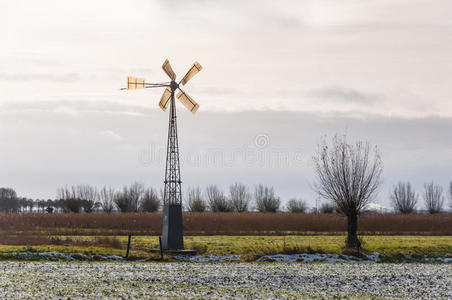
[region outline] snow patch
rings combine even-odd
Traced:
[[[226,255],[222,256],[212,255],[201,256],[201,255],[194,256],[184,255],[178,255],[173,258],[184,261],[199,262],[215,262],[234,261],[240,259],[241,255]]]
[[[331,263],[346,262],[379,262],[381,259],[379,253],[373,253],[362,258],[358,258],[358,257],[342,255],[334,254],[283,254],[269,255],[263,256],[255,261],[264,261],[287,262],[303,262],[307,263],[314,262],[327,262]]]

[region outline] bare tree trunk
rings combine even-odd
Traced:
[[[347,248],[351,248],[359,250],[361,245],[360,246],[360,241],[359,241],[357,232],[358,222],[358,216],[355,212],[351,214],[347,215],[347,224],[348,222],[347,231]]]

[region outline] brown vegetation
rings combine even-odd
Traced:
[[[133,234],[134,235],[160,235],[162,220],[162,213],[94,214],[28,214],[0,214],[0,244],[5,237],[43,235],[52,236],[63,235],[70,236],[85,235],[108,236]],[[254,235],[309,234],[344,234],[347,228],[346,218],[338,214],[264,213],[184,213],[184,235]],[[368,214],[361,217],[359,221],[360,234],[397,235],[452,235],[452,214],[424,215],[392,215]]]

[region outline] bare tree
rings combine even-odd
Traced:
[[[125,186],[121,192],[116,193],[114,201],[118,209],[122,212],[138,212],[140,202],[144,192],[145,188],[141,183],[135,182],[129,187]]]
[[[97,201],[98,195],[97,189],[94,187],[90,185],[78,185],[76,188],[77,197],[76,198],[80,199],[84,212],[89,213],[94,212],[92,211],[100,205]]]
[[[280,204],[280,198],[275,196],[274,190],[273,187],[270,187],[260,184],[255,187],[255,193],[254,195],[255,199],[256,207],[259,212],[276,212],[279,210]]]
[[[450,200],[449,206],[452,212],[452,182],[450,182],[449,187],[448,193],[449,195],[449,202]]]
[[[361,246],[357,233],[358,228],[358,216],[362,210],[372,199],[375,195],[378,188],[381,184],[381,174],[383,169],[383,165],[377,148],[374,149],[373,157],[370,156],[370,148],[369,143],[357,142],[353,145],[347,143],[346,137],[341,138],[334,136],[330,147],[325,139],[318,145],[318,150],[313,159],[317,180],[315,187],[318,193],[324,198],[333,202],[338,209],[347,216],[348,223],[347,230],[347,247],[360,250]]]
[[[289,212],[294,213],[305,213],[307,210],[308,209],[307,204],[304,200],[300,199],[299,200],[294,198],[292,200],[291,198],[288,202],[287,208]]]
[[[57,191],[57,199],[59,199],[58,203],[59,202],[63,210],[63,212],[67,213],[70,212],[75,213],[79,213],[82,207],[82,202],[78,197],[77,190],[75,186],[70,187],[69,189],[67,186],[63,188],[59,188]],[[39,207],[39,201],[38,203],[38,209]]]
[[[160,199],[156,190],[152,188],[149,188],[144,191],[140,204],[140,210],[144,212],[157,212],[160,206]]]
[[[98,202],[99,202],[102,209],[105,213],[110,213],[113,211],[114,207],[114,203],[115,191],[113,188],[104,186],[99,192],[98,195]]]
[[[431,214],[441,213],[444,203],[444,201],[443,190],[441,186],[437,185],[432,181],[432,182],[424,184],[424,194],[423,194],[425,206],[426,210]]]
[[[203,212],[205,211],[207,206],[205,201],[202,196],[202,192],[200,188],[196,187],[197,188],[190,188],[188,191],[188,210],[192,212]]]
[[[228,212],[232,211],[232,206],[224,194],[216,185],[209,185],[211,186],[207,186],[206,191],[207,199],[209,207],[212,212]]]
[[[114,198],[114,202],[116,206],[117,210],[118,210],[122,213],[125,213],[133,211],[133,209],[129,198],[127,192],[125,192],[126,188],[125,188],[121,191],[116,192]]]
[[[231,204],[234,211],[239,212],[244,212],[248,211],[249,201],[250,203],[251,197],[251,196],[246,186],[237,182],[229,187],[230,197]]]
[[[399,182],[397,186],[394,187],[392,191],[390,196],[393,207],[396,212],[403,214],[409,214],[414,212],[418,201],[418,196],[412,188],[410,183]]]
[[[144,185],[138,182],[134,182],[126,191],[126,192],[130,200],[131,206],[133,212],[137,212],[139,208],[139,204],[145,190]]]

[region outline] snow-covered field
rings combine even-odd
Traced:
[[[294,298],[318,296],[386,297],[399,298],[452,298],[452,264],[419,264],[413,263],[403,264],[321,263],[317,264],[295,263],[195,263],[189,262],[167,263],[92,262],[0,262],[0,299],[33,298],[78,299],[123,298],[121,299],[190,297],[205,298],[235,297],[240,298]]]

